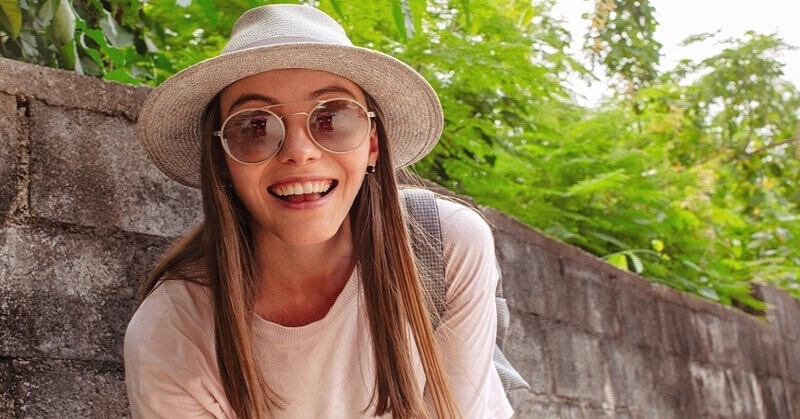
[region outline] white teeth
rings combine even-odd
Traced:
[[[331,186],[331,181],[319,181],[317,182],[309,182],[286,184],[276,187],[271,188],[272,192],[280,196],[298,195],[316,193],[322,193],[327,192]]]

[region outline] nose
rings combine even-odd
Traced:
[[[313,141],[307,128],[307,121],[308,115],[305,113],[291,113],[285,114],[281,117],[285,130],[285,136],[283,145],[276,155],[276,158],[282,163],[289,164],[304,165],[319,159],[322,155],[322,151]]]

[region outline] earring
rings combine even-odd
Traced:
[[[369,165],[368,167],[367,165],[366,173],[368,174],[372,174],[376,173],[376,167],[373,165]]]

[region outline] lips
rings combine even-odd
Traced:
[[[339,183],[335,180],[320,180],[316,181],[288,182],[270,186],[268,190],[270,194],[284,201],[295,203],[311,201],[319,199],[331,192]]]

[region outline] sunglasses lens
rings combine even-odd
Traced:
[[[335,152],[344,152],[352,150],[359,146],[368,135],[370,128],[370,120],[363,107],[356,102],[351,100],[336,99],[320,103],[309,115],[309,131],[318,144],[328,150]]]
[[[223,130],[223,138],[227,149],[231,156],[242,162],[249,163],[256,163],[272,157],[280,147],[284,134],[284,128],[278,117],[271,113],[261,110],[245,110],[232,115],[225,123]]]

